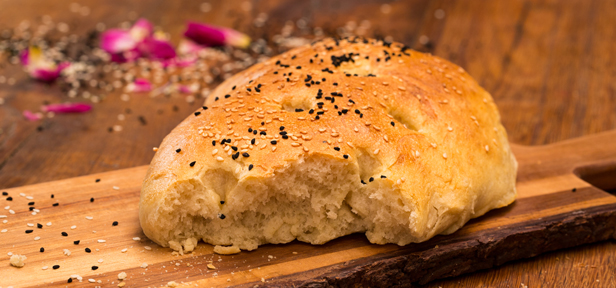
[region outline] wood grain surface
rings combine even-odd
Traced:
[[[321,245],[311,245],[295,241],[289,244],[265,245],[254,251],[222,256],[213,253],[212,245],[201,244],[191,254],[173,255],[171,249],[161,247],[146,238],[140,228],[138,216],[139,191],[148,166],[143,166],[9,189],[3,198],[14,197],[6,202],[16,213],[1,216],[10,222],[3,225],[0,246],[0,253],[13,253],[27,256],[26,265],[20,269],[0,264],[0,286],[11,285],[18,287],[63,287],[73,275],[80,275],[83,281],[72,285],[97,284],[116,286],[119,282],[118,275],[123,272],[128,275],[124,282],[126,287],[164,286],[173,281],[183,287],[263,286],[270,287],[413,287],[438,279],[490,268],[512,261],[559,249],[616,238],[616,197],[589,184],[575,175],[576,171],[585,170],[589,176],[595,171],[616,170],[616,130],[545,146],[529,147],[515,145],[513,149],[520,166],[517,183],[518,197],[514,204],[491,212],[468,223],[455,234],[435,237],[423,243],[403,246],[370,244],[362,234],[349,235]],[[40,212],[33,216],[27,208],[33,201]],[[594,282],[575,285],[603,287],[604,283]],[[605,182],[616,188],[616,178]]]
[[[213,9],[206,13],[199,11],[200,2],[168,1],[78,1],[91,10],[87,16],[69,11],[69,5],[74,1],[21,1],[1,0],[0,5],[0,29],[17,26],[24,20],[40,20],[45,14],[70,25],[72,34],[84,33],[101,21],[109,27],[138,16],[147,17],[177,39],[188,19],[241,28],[246,27],[262,12],[270,17],[265,29],[277,34],[285,22],[303,18],[312,25],[332,30],[351,21],[369,20],[376,35],[389,36],[420,51],[427,51],[450,60],[463,67],[492,94],[498,106],[512,142],[522,144],[545,144],[616,128],[616,55],[613,44],[616,40],[616,8],[611,1],[588,1],[582,0],[560,1],[433,1],[423,0],[401,1],[303,1],[281,0],[248,1],[252,9],[244,11],[241,0],[209,1]],[[64,115],[34,123],[24,121],[20,112],[25,109],[35,109],[45,101],[61,101],[63,93],[56,87],[29,81],[19,66],[1,65],[0,74],[16,79],[15,85],[0,84],[0,97],[6,101],[0,108],[0,187],[14,187],[148,164],[152,156],[151,147],[157,146],[165,135],[195,108],[182,99],[134,97],[127,103],[112,95],[90,113],[82,115]],[[529,286],[580,287],[616,287],[615,262],[616,242],[610,241],[553,253],[460,277],[430,283],[425,287],[519,287],[522,283]],[[109,134],[107,128],[122,123],[123,131]],[[126,114],[126,121],[117,120],[117,114]],[[139,115],[147,120],[145,125],[139,119]],[[391,9],[383,9],[386,2]]]

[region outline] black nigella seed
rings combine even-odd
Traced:
[[[221,206],[223,204],[225,204],[225,201],[220,201]]]
[[[65,232],[60,233],[62,234],[62,236],[66,237],[69,235]]]
[[[391,120],[390,124],[395,127],[395,123],[392,121]]]
[[[118,226],[118,221],[114,221],[112,224],[112,226]]]
[[[11,201],[14,199],[11,197],[7,197],[6,199],[7,201]]]
[[[28,206],[32,206],[35,205],[35,202],[30,202],[29,201]]]
[[[250,133],[252,133],[253,129],[251,128],[249,128],[248,131]]]
[[[41,247],[39,251],[42,252],[46,251],[45,250],[44,247]]]
[[[55,203],[51,205],[55,207],[60,205],[58,204],[60,203]]]
[[[94,198],[92,196],[90,199],[90,202],[94,202]]]
[[[228,98],[232,95],[227,94],[223,97],[226,98]]]
[[[55,197],[54,194],[51,194],[51,198],[53,199]]]
[[[101,181],[101,179],[96,179],[95,182],[97,183]],[[53,198],[53,197],[52,196],[52,198]]]
[[[26,230],[25,233],[28,234],[33,232],[33,230]]]
[[[251,145],[254,145],[256,141],[256,140],[254,137],[251,141]]]
[[[576,192],[577,190],[577,188],[573,188],[572,191],[572,192]]]
[[[195,112],[194,115],[197,116],[201,114],[201,112]]]
[[[91,253],[91,249],[89,248],[85,248],[85,252],[90,253]]]
[[[338,147],[334,147],[334,150],[339,151],[340,151],[340,148]]]
[[[177,152],[175,153],[180,153],[181,151],[181,149],[179,148],[175,150]]]
[[[344,159],[348,159],[349,157],[349,156],[345,154],[344,156],[343,154]]]
[[[383,179],[387,177],[384,175],[379,176]]]
[[[2,192],[3,197],[4,196],[8,196],[8,192]]]
[[[254,165],[253,167],[253,164],[250,164],[248,168],[249,171],[253,169]]]
[[[37,228],[42,229],[43,227],[43,225],[39,223],[37,223]]]
[[[80,240],[77,240],[73,241],[74,245],[78,245],[80,242]]]
[[[223,214],[220,214],[219,217],[220,219],[224,219],[227,217]]]
[[[29,211],[32,211],[36,208],[33,206],[31,207],[29,207]]]
[[[373,176],[372,178],[371,176],[369,179],[369,182],[373,182],[374,180]]]
[[[364,180],[361,180],[362,185],[363,184],[366,184]]]
[[[250,157],[249,153],[245,152],[241,154],[243,155],[241,156],[248,158],[246,157]]]
[[[194,167],[196,163],[196,161],[194,161],[190,163],[190,167]]]
[[[282,131],[286,128],[284,126],[280,126],[279,130]]]
[[[60,265],[54,265],[52,268],[55,270],[60,268]]]
[[[203,110],[207,110],[209,108],[207,106],[203,106],[202,108]]]
[[[93,270],[97,270],[98,268],[98,266],[92,266],[91,269]]]
[[[277,143],[277,141],[275,140],[273,140],[270,142],[272,145],[276,145]]]
[[[68,278],[67,283],[72,283],[73,279],[72,278]]]

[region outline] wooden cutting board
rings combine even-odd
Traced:
[[[138,220],[138,203],[141,183],[146,171],[146,166],[3,190],[14,200],[8,201],[4,195],[0,199],[0,225],[0,287],[63,286],[92,286],[115,287],[119,284],[118,273],[126,272],[125,287],[164,286],[171,281],[193,287],[197,284],[204,287],[221,286],[259,287],[268,286],[305,286],[316,287],[332,285],[375,287],[407,286],[488,268],[517,259],[530,257],[549,251],[616,237],[616,197],[595,187],[581,179],[576,174],[606,190],[616,190],[616,130],[605,133],[544,146],[530,147],[512,146],[520,165],[517,185],[519,196],[515,203],[471,221],[456,233],[446,236],[438,236],[425,243],[404,246],[371,244],[360,234],[347,236],[319,246],[296,242],[283,245],[265,245],[254,251],[227,256],[213,254],[213,246],[202,244],[191,254],[175,257],[168,248],[162,248],[147,239],[141,231]],[[23,269],[9,266],[9,252],[28,256]],[[71,275],[81,275],[83,283],[74,278],[72,284],[66,284]],[[40,211],[35,215],[28,209],[30,201]],[[71,252],[69,256],[64,255],[64,248]],[[209,269],[207,264],[212,264],[216,269]],[[88,283],[95,280],[102,284]]]

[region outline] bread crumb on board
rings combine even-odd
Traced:
[[[171,281],[167,283],[167,286],[170,287],[177,287],[178,285],[175,281]]]
[[[239,247],[234,245],[235,246],[224,246],[216,245],[214,248],[214,253],[224,255],[228,255],[240,253],[241,251]]]
[[[118,274],[118,278],[119,280],[123,280],[126,279],[127,275],[125,272],[122,272]]]
[[[10,265],[19,268],[20,268],[26,265],[25,264],[24,260],[25,260],[28,258],[24,255],[15,255],[17,254],[10,256]]]

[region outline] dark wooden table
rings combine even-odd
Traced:
[[[0,29],[18,26],[23,20],[40,21],[45,14],[55,21],[68,23],[73,34],[84,34],[101,21],[110,27],[136,17],[148,18],[168,32],[177,43],[187,19],[241,28],[248,27],[261,12],[269,15],[265,30],[277,34],[286,21],[304,19],[308,25],[322,27],[329,32],[354,20],[358,26],[362,20],[370,21],[370,35],[389,36],[420,51],[427,51],[450,60],[463,67],[494,96],[511,142],[532,145],[544,144],[616,128],[616,6],[613,1],[429,1],[425,0],[395,1],[360,0],[356,1],[307,1],[273,0],[250,1],[210,0],[211,10],[203,13],[201,2],[161,1],[79,1],[89,9],[73,12],[69,8],[72,1],[20,1],[0,0]],[[0,84],[0,96],[5,102],[0,108],[0,187],[13,187],[148,164],[153,155],[152,148],[158,145],[164,136],[197,106],[180,97],[156,98],[133,96],[129,102],[121,101],[118,95],[109,95],[104,102],[96,104],[92,112],[81,115],[62,115],[36,122],[26,122],[20,113],[25,109],[37,110],[42,103],[63,101],[67,98],[58,87],[32,82],[18,66],[1,64],[0,75],[15,79],[15,85]],[[611,241],[551,253],[486,271],[431,283],[426,287],[539,287],[616,287],[616,243]],[[122,125],[123,131],[108,132],[113,125]],[[124,114],[125,120],[118,120],[118,114]]]

